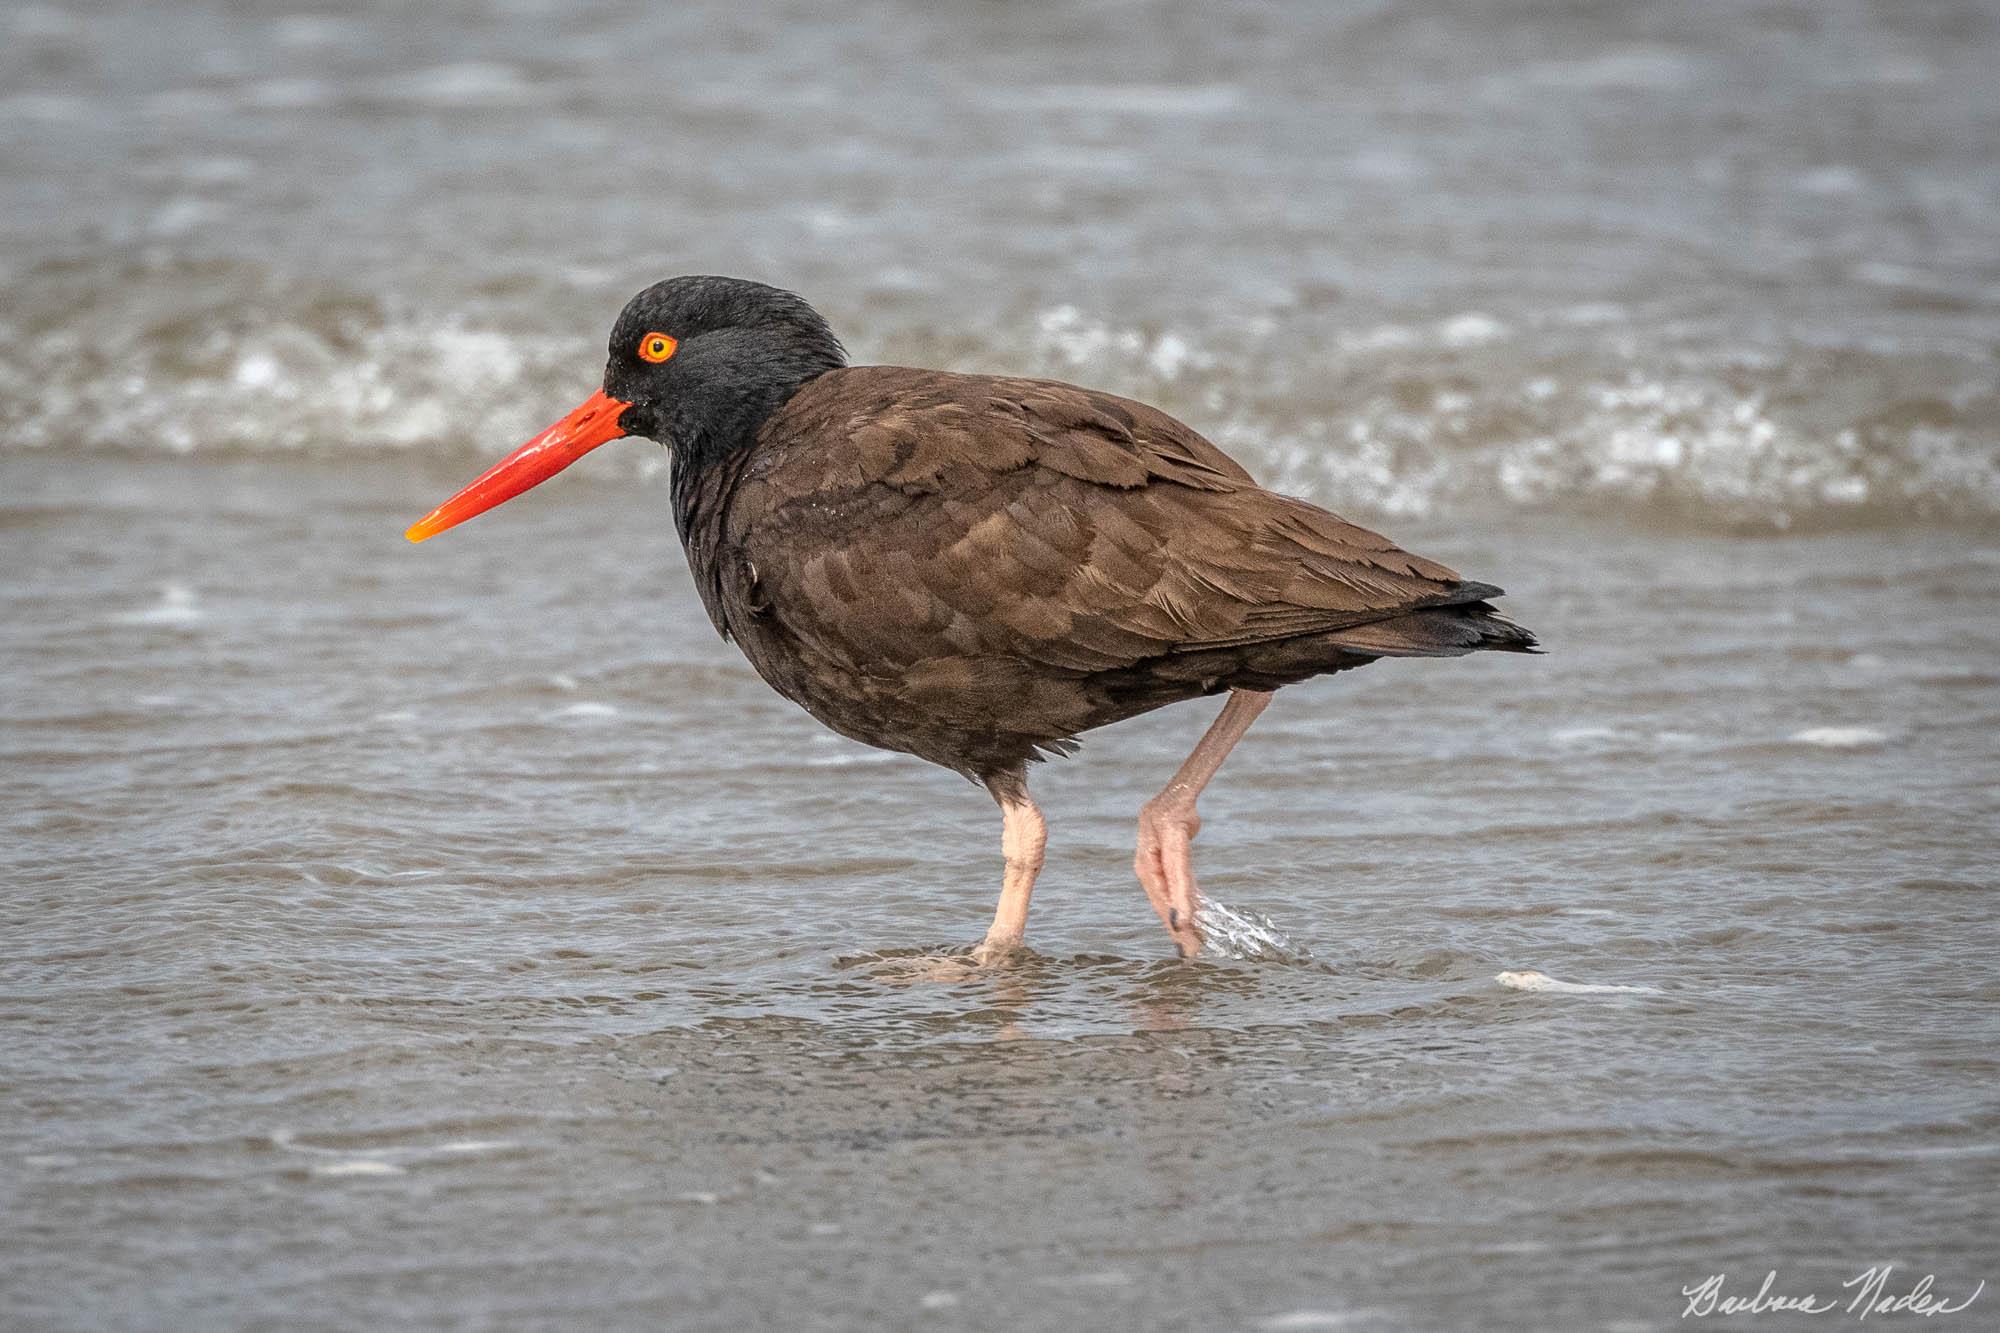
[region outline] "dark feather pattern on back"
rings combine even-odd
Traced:
[[[1488,647],[1532,649],[1533,638],[1485,605],[1497,593],[1311,504],[1260,489],[1243,468],[1181,422],[1140,403],[1055,382],[876,366],[833,369],[809,381],[764,422],[747,449],[675,472],[675,511],[701,596],[720,632],[735,639],[765,679],[837,731],[983,777],[1068,745],[1079,732],[1187,698],[1235,687],[1266,689],[1391,655],[1453,655]]]

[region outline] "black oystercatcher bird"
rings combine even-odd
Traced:
[[[841,735],[948,767],[985,785],[1003,812],[1004,889],[978,958],[991,962],[1019,946],[1045,843],[1045,821],[1028,793],[1027,764],[1072,750],[1080,733],[1186,699],[1226,692],[1230,698],[1183,766],[1139,814],[1135,872],[1183,957],[1202,948],[1192,853],[1197,797],[1279,687],[1389,657],[1453,657],[1480,650],[1535,651],[1536,638],[1489,604],[1500,593],[1310,504],[1261,489],[1242,467],[1189,427],[1150,406],[1057,381],[849,364],[828,323],[797,295],[752,281],[690,275],[662,282],[635,295],[615,322],[602,390],[408,529],[419,542],[541,483],[595,447],[625,435],[648,436],[672,448],[671,505],[695,583],[711,620],[771,686]]]

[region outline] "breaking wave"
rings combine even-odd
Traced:
[[[947,334],[903,315],[861,329],[831,308],[862,359],[1059,376],[1147,399],[1190,421],[1273,485],[1361,516],[1443,516],[1495,506],[1636,513],[1703,527],[1775,530],[1922,521],[1981,522],[2000,515],[2000,392],[1990,349],[1752,346],[1692,334],[1652,335],[1617,306],[1587,305],[1522,317],[1464,311],[1422,320],[1361,322],[1267,317],[1197,329],[1122,326],[1068,304],[992,315],[986,327]],[[596,376],[600,295],[447,313],[327,284],[281,283],[250,264],[135,264],[111,276],[92,265],[46,265],[22,279],[0,315],[0,449],[89,447],[194,452],[426,450],[484,455],[513,445],[565,408]],[[634,469],[658,470],[657,454],[633,451]]]

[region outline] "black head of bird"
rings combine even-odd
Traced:
[[[716,276],[682,276],[656,283],[633,296],[619,316],[611,333],[602,390],[504,459],[407,530],[410,541],[423,541],[545,481],[600,445],[628,436],[648,437],[673,447],[683,467],[746,447],[762,424],[809,379],[846,364],[844,349],[821,315],[797,295],[762,283]]]

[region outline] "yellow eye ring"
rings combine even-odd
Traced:
[[[671,336],[660,332],[650,332],[642,337],[637,348],[637,354],[641,359],[650,363],[662,363],[671,358],[677,350],[677,340]]]

